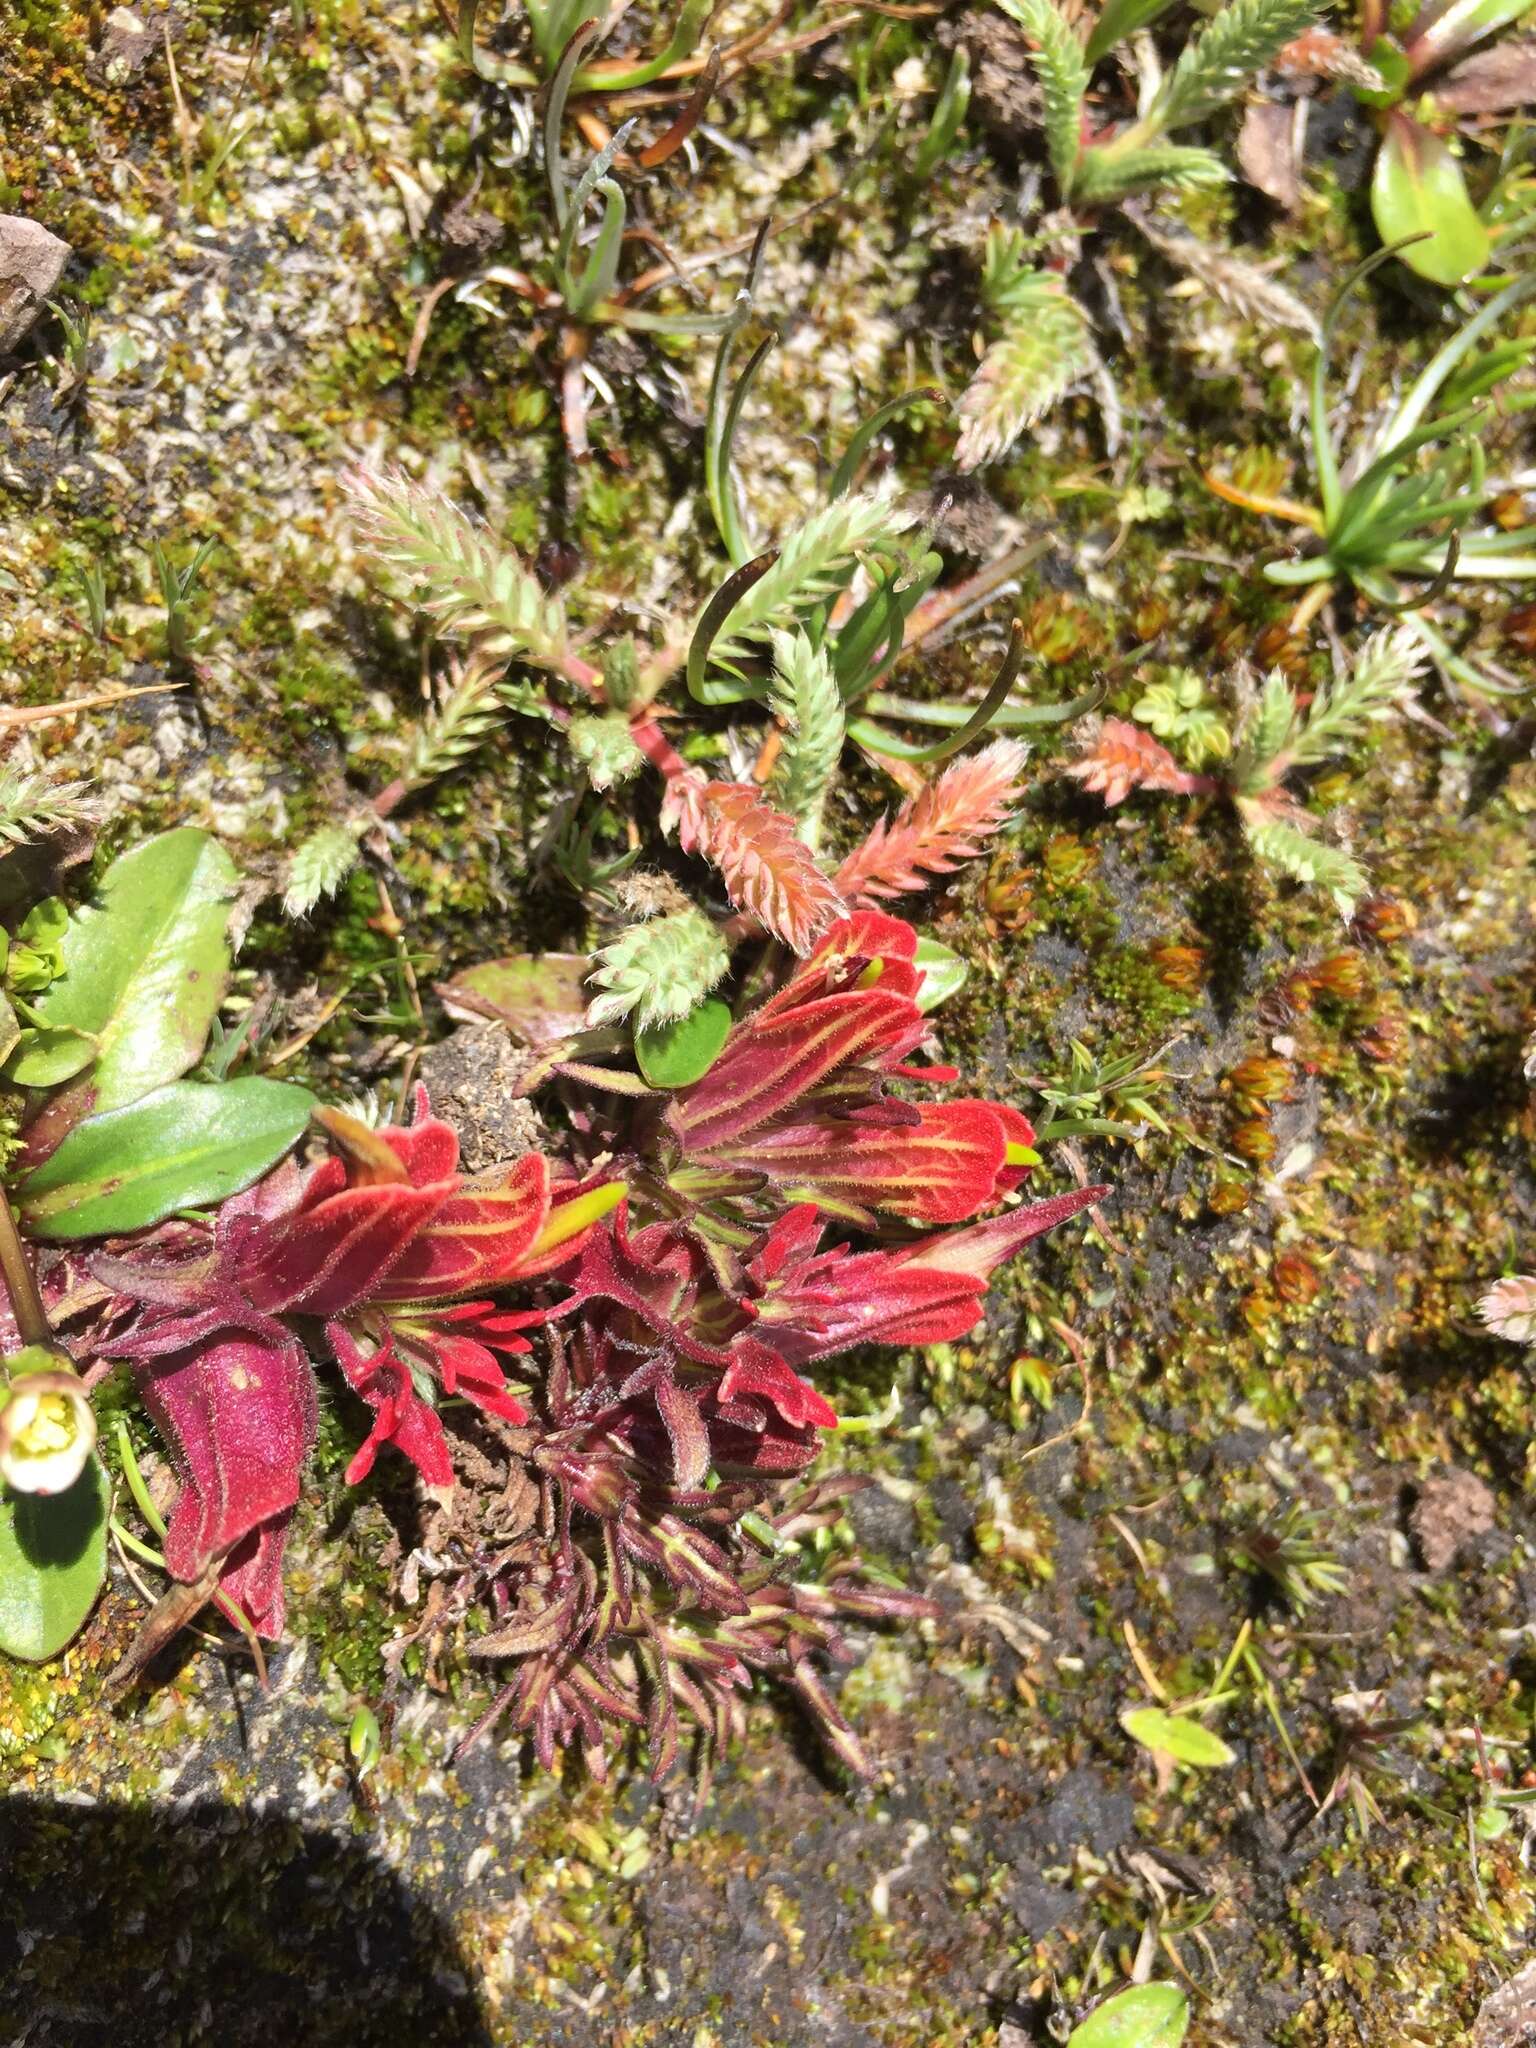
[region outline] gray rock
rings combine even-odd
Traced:
[[[69,245],[38,224],[22,216],[0,215],[0,357],[15,350],[30,332],[47,298],[55,290],[71,253]]]
[[[97,63],[103,77],[111,84],[122,84],[140,71],[158,47],[159,39],[148,23],[126,6],[119,5],[107,17]]]
[[[1536,1964],[1528,1964],[1482,2003],[1472,2032],[1474,2048],[1529,2048],[1529,2044],[1536,2041]]]

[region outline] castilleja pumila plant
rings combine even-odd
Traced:
[[[288,1160],[221,1208],[208,1229],[176,1223],[91,1258],[93,1276],[109,1293],[94,1344],[100,1357],[127,1359],[182,1482],[164,1543],[167,1569],[186,1584],[214,1582],[264,1636],[282,1632],[282,1551],[316,1424],[315,1356],[329,1355],[373,1410],[373,1426],[346,1473],[361,1480],[385,1446],[408,1458],[439,1498],[455,1485],[455,1451],[487,1444],[508,1470],[504,1520],[465,1569],[454,1614],[472,1602],[490,1621],[471,1651],[508,1669],[492,1710],[531,1732],[543,1760],[573,1745],[599,1770],[615,1732],[644,1726],[653,1769],[667,1768],[684,1718],[716,1744],[736,1726],[741,1692],[755,1671],[787,1677],[850,1766],[864,1762],[813,1661],[844,1654],[839,1619],[917,1616],[927,1603],[872,1580],[851,1560],[807,1578],[796,1537],[833,1519],[841,1488],[800,1478],[838,1422],[815,1369],[855,1344],[943,1342],[976,1326],[993,1272],[1034,1238],[1106,1193],[1094,1187],[1022,1204],[1016,1194],[1035,1161],[1030,1124],[1016,1108],[969,1099],[917,1103],[895,1089],[954,1079],[953,1069],[912,1063],[928,1034],[913,927],[878,910],[843,919],[734,1023],[711,1070],[687,1087],[612,1098],[618,1114],[583,1118],[604,1166],[558,1165],[535,1153],[476,1177],[459,1174],[457,1138],[418,1091],[410,1124],[377,1128],[321,1111],[328,1154],[307,1168]]]

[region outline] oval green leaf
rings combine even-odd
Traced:
[[[919,1011],[929,1014],[957,993],[969,975],[969,962],[951,949],[928,936],[918,938],[914,962],[924,974],[916,998]]]
[[[179,1210],[217,1203],[252,1184],[296,1142],[308,1122],[314,1100],[305,1089],[258,1076],[219,1085],[174,1081],[128,1107],[87,1120],[71,1131],[48,1161],[20,1182],[15,1198],[28,1229],[37,1237],[56,1240],[113,1234],[143,1228]]]
[[[1491,248],[1489,232],[1470,202],[1458,160],[1443,140],[1399,110],[1391,113],[1372,177],[1372,211],[1384,244],[1415,236],[1424,237],[1399,250],[1399,259],[1420,276],[1449,289],[1486,268]]]
[[[1066,2048],[1180,2048],[1187,2031],[1190,2017],[1187,1997],[1179,1987],[1165,1983],[1131,1987],[1110,1997],[1072,2031]]]
[[[676,1022],[634,1031],[637,1061],[644,1079],[654,1088],[675,1089],[686,1087],[701,1078],[717,1060],[732,1026],[730,1006],[718,998],[709,998]]]
[[[1215,1768],[1229,1765],[1236,1761],[1235,1752],[1209,1728],[1189,1715],[1171,1714],[1155,1707],[1129,1710],[1121,1718],[1124,1729],[1137,1742],[1150,1750],[1167,1755],[1179,1763],[1197,1768]]]
[[[0,1491],[0,1652],[25,1661],[40,1662],[55,1656],[67,1646],[90,1614],[105,1578],[109,1486],[100,1460],[93,1456],[75,1484],[62,1493],[47,1496]]]
[[[80,1097],[69,1119],[118,1109],[185,1073],[197,1061],[223,994],[231,959],[225,933],[238,876],[229,855],[206,832],[186,826],[150,839],[115,861],[104,875],[97,902],[76,912],[60,942],[64,971],[35,1002],[36,1020],[40,1026],[83,1032],[99,1041],[99,1055],[72,1094]]]
[[[19,1086],[45,1088],[57,1086],[72,1078],[88,1065],[95,1054],[96,1040],[70,1027],[31,1027],[22,1031],[5,1069],[7,1079]]]

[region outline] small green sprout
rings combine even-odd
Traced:
[[[1512,311],[1536,293],[1536,276],[1523,276],[1506,286],[1444,343],[1364,445],[1346,460],[1331,421],[1328,379],[1339,316],[1352,293],[1397,250],[1381,251],[1351,274],[1332,305],[1315,354],[1310,381],[1310,436],[1319,496],[1314,506],[1250,493],[1207,472],[1207,486],[1230,503],[1309,528],[1312,537],[1301,554],[1265,565],[1271,582],[1309,590],[1293,622],[1294,631],[1316,614],[1338,584],[1347,584],[1377,606],[1402,613],[1442,668],[1474,690],[1500,692],[1502,686],[1452,650],[1426,615],[1428,606],[1454,581],[1526,582],[1536,578],[1536,525],[1507,532],[1483,519],[1502,488],[1489,480],[1485,445],[1500,419],[1536,406],[1536,390],[1507,388],[1536,351],[1536,338],[1485,342]],[[1415,580],[1429,583],[1422,595],[1408,589]]]
[[[1298,1615],[1304,1614],[1316,1601],[1348,1591],[1349,1576],[1319,1537],[1323,1516],[1294,1500],[1249,1531],[1238,1536],[1229,1544],[1229,1559],[1237,1569],[1271,1585],[1282,1600]]]
[[[1053,1113],[1039,1128],[1038,1137],[1044,1142],[1080,1136],[1104,1136],[1130,1141],[1144,1136],[1149,1129],[1166,1135],[1171,1128],[1155,1101],[1173,1077],[1160,1063],[1175,1041],[1148,1055],[1122,1054],[1099,1060],[1080,1040],[1070,1041],[1070,1067],[1067,1076],[1055,1083],[1036,1083],[1043,1100]]]

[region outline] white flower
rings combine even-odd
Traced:
[[[71,1371],[43,1370],[15,1374],[0,1414],[0,1480],[16,1492],[50,1496],[67,1490],[79,1478],[94,1448],[97,1433],[93,1408],[80,1380]]]
[[[1495,1334],[1516,1343],[1536,1344],[1536,1276],[1512,1276],[1497,1282],[1479,1299],[1478,1310],[1488,1328]]]

